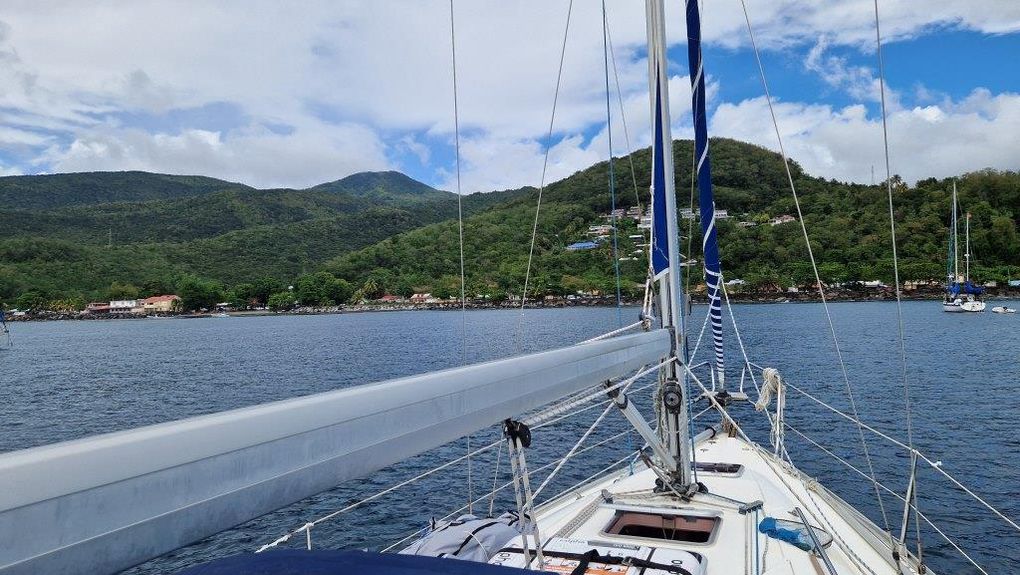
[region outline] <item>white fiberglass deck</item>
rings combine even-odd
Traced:
[[[739,464],[743,467],[737,474],[698,471],[698,480],[706,485],[710,493],[746,503],[763,501],[763,509],[757,514],[739,514],[740,504],[709,494],[697,494],[690,503],[680,503],[677,498],[653,493],[655,474],[644,467],[630,476],[626,471],[599,480],[538,508],[538,524],[544,544],[555,537],[572,540],[577,554],[601,545],[654,548],[652,558],[673,556],[673,551],[684,550],[701,555],[704,574],[826,574],[827,570],[821,560],[788,543],[773,539],[757,532],[757,522],[767,516],[798,521],[794,508],[799,507],[812,525],[830,533],[835,539],[824,549],[838,574],[898,574],[888,547],[888,537],[872,523],[827,490],[765,452],[738,438],[720,434],[696,445],[697,462]],[[715,530],[708,542],[696,543],[607,533],[607,528],[621,510],[640,510],[719,518]],[[667,571],[617,566],[615,570],[590,570],[589,573],[642,573],[646,575],[666,575]],[[902,573],[912,574],[917,572],[903,562]],[[553,571],[569,573],[570,569],[564,567]]]

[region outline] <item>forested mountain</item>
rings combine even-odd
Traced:
[[[377,199],[386,198],[405,198],[412,197],[420,199],[437,198],[450,194],[447,192],[442,192],[399,172],[391,171],[384,172],[362,172],[351,175],[339,180],[314,186],[310,190],[315,191],[345,194],[358,197],[369,197]]]
[[[772,217],[797,214],[781,158],[770,150],[731,140],[713,138],[711,149],[717,210],[727,210],[732,217],[718,223],[725,278],[745,278],[753,287],[808,285],[814,280],[799,223],[768,224]],[[823,281],[834,283],[893,279],[886,186],[848,184],[809,176],[794,162],[792,173]],[[587,227],[609,211],[608,162],[603,162],[551,185],[544,194],[529,294],[570,293],[579,290],[613,293],[615,286],[611,241],[592,251],[568,252],[564,246],[586,238]],[[445,294],[459,281],[455,224],[445,222],[406,232],[364,249],[338,257],[327,264],[326,269],[358,285],[369,281],[383,291],[437,290]],[[522,292],[535,202],[534,192],[469,219],[465,223],[468,293],[501,296]],[[971,211],[972,273],[977,280],[1005,280],[1012,265],[1014,278],[1020,270],[1020,244],[1013,215],[1020,213],[1020,173],[986,170],[959,177],[961,210]],[[939,281],[944,277],[952,179],[926,179],[909,188],[896,176],[893,180],[902,279]],[[646,149],[615,161],[617,206],[625,207],[647,202],[647,186],[650,176],[650,152]],[[621,261],[624,291],[639,290],[645,274],[645,260],[629,236],[638,234],[633,221],[624,219],[619,235],[619,257],[639,259]],[[692,141],[678,141],[674,147],[679,206],[697,208],[697,200],[691,198]],[[691,246],[691,257],[697,258],[702,240],[698,223],[682,220],[683,247]],[[740,221],[756,223],[754,227],[741,227]],[[695,285],[701,278],[700,270],[694,274]]]
[[[0,299],[41,306],[59,299],[70,308],[88,299],[202,287],[206,302],[211,298],[267,299],[269,292],[294,284],[295,296],[307,303],[328,303],[356,297],[429,291],[442,296],[460,291],[456,197],[394,172],[363,173],[305,190],[258,190],[217,180],[136,173],[67,175],[0,179],[0,193],[31,189],[32,200],[10,200],[17,209],[0,205]],[[797,214],[780,156],[757,146],[714,138],[711,149],[717,206],[732,217],[718,222],[725,278],[744,278],[754,287],[805,285],[813,280],[799,223],[768,224],[773,217]],[[791,170],[824,282],[892,280],[886,187],[842,183],[809,176],[794,163]],[[606,161],[549,185],[544,192],[528,295],[616,290],[611,241],[587,251],[568,251],[565,246],[587,238],[589,225],[604,223],[611,204]],[[526,189],[464,196],[467,293],[499,298],[522,292],[538,190]],[[974,278],[1002,280],[1020,271],[1020,244],[1013,215],[1020,213],[1020,173],[981,171],[959,177],[961,210],[970,211]],[[893,177],[902,279],[939,280],[944,276],[952,180],[926,179],[911,187]],[[647,203],[651,153],[645,149],[615,160],[615,193],[618,208]],[[636,221],[620,221],[619,250],[623,291],[637,292],[644,280],[646,262]],[[691,207],[692,142],[679,140],[674,148],[679,207]],[[697,259],[701,240],[697,222],[682,219],[683,245]],[[73,198],[79,176],[85,198]],[[156,190],[134,188],[147,180]],[[51,190],[40,184],[49,181],[59,184]]]
[[[87,299],[106,298],[111,284],[147,286],[156,291],[173,291],[180,277],[192,276],[229,285],[261,278],[277,278],[278,283],[315,269],[328,258],[377,242],[396,233],[457,216],[457,196],[438,190],[394,172],[360,174],[308,190],[260,190],[216,180],[130,172],[4,178],[2,185],[19,210],[0,206],[0,299],[11,300],[29,292],[26,301],[66,300],[80,303]],[[524,192],[495,193],[464,196],[463,209],[469,215]],[[32,196],[28,199],[18,197],[19,192]],[[158,198],[148,201],[135,201],[147,197]]]
[[[0,210],[46,210],[69,206],[102,204],[116,202],[133,202],[174,199],[201,195],[224,189],[252,189],[243,185],[201,176],[178,176],[135,171],[120,172],[96,172],[25,176],[10,176],[0,177]]]

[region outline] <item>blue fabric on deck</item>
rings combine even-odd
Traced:
[[[462,560],[387,553],[373,553],[357,551],[335,551],[279,550],[256,554],[252,553],[233,556],[194,567],[178,573],[178,575],[334,575],[359,574],[382,575],[476,575],[519,575],[535,572]]]
[[[759,531],[772,538],[787,542],[805,551],[810,551],[813,547],[810,537],[801,530],[786,529],[780,525],[776,518],[770,517],[766,517],[760,523],[758,527]]]

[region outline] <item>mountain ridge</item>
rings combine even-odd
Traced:
[[[174,289],[185,276],[221,283],[221,290],[267,278],[296,285],[297,277],[324,270],[363,288],[361,294],[410,291],[459,292],[457,197],[392,171],[353,175],[304,190],[258,190],[244,186],[214,190],[215,179],[196,182],[200,192],[158,200],[67,205],[35,210],[0,209],[0,298],[9,301],[31,291],[35,301],[103,298],[113,282]],[[756,285],[802,285],[812,277],[798,225],[768,226],[768,218],[795,212],[781,158],[765,148],[726,139],[711,140],[717,207],[758,226],[738,227],[736,219],[718,221],[726,278],[744,277]],[[891,272],[885,187],[848,184],[810,176],[793,163],[791,167],[824,282],[885,278]],[[568,252],[564,246],[588,237],[588,227],[609,211],[608,164],[605,160],[548,185],[544,191],[529,294],[613,291],[612,254],[607,243],[592,251]],[[463,195],[466,269],[469,293],[502,297],[521,293],[538,190],[529,188]],[[960,177],[961,200],[975,215],[971,241],[978,255],[974,273],[1006,278],[1002,265],[1019,266],[1020,243],[1012,216],[1020,211],[1020,173],[983,171]],[[925,179],[910,188],[894,177],[902,270],[904,279],[941,278],[950,180]],[[647,148],[617,159],[615,191],[618,206],[647,205],[650,152]],[[633,221],[621,223],[620,258],[625,292],[643,284],[644,270]],[[679,206],[688,206],[692,143],[680,139],[673,147]],[[694,246],[700,245],[700,231],[681,223]]]

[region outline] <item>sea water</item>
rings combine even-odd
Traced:
[[[0,451],[13,450],[303,395],[570,344],[637,320],[638,309],[568,308],[520,311],[508,310],[409,312],[187,319],[37,322],[12,324],[15,346],[0,353]],[[1011,518],[1020,518],[1020,402],[1015,391],[1020,377],[1020,317],[995,314],[946,314],[937,302],[904,302],[903,311],[914,445]],[[734,305],[733,311],[750,362],[779,369],[786,380],[848,413],[853,407],[822,305],[818,304]],[[832,303],[829,307],[857,409],[865,423],[906,442],[906,409],[894,303],[877,303]],[[467,438],[249,522],[130,570],[133,575],[167,573],[219,557],[250,551],[311,520],[467,452]],[[466,503],[469,482],[467,465],[459,465],[314,528],[314,547],[381,549]],[[919,466],[918,495],[921,510],[991,573],[1020,571],[1020,535],[923,463]],[[794,434],[786,432],[787,447],[795,463],[882,526],[886,524],[870,482]],[[788,394],[785,421],[869,474],[857,427],[791,390]],[[533,470],[565,452],[602,410],[596,409],[535,433],[528,464]],[[638,447],[630,436],[585,453],[567,465],[550,486],[550,494],[583,480]],[[907,454],[865,430],[872,465],[879,480],[899,494],[905,492],[909,463]],[[932,528],[922,524],[925,559],[938,573],[972,572],[968,565]],[[472,459],[470,488],[476,498],[510,478],[504,457],[497,477],[494,451]],[[730,390],[740,387],[743,356],[725,317],[727,380]],[[767,443],[768,424],[747,405],[736,404],[731,411],[754,438]],[[478,515],[513,507],[512,492],[506,490],[472,510]],[[628,428],[620,414],[610,414],[588,445]],[[886,493],[882,499],[891,528],[898,533],[902,506]],[[703,326],[705,306],[695,306],[689,321],[692,349]],[[706,332],[693,363],[711,359],[711,336]],[[469,440],[474,449],[496,438],[496,430],[485,430]],[[711,412],[695,422],[695,432],[719,419]],[[648,411],[650,389],[633,395]],[[744,373],[745,389],[755,398],[750,376]],[[288,545],[304,545],[303,535]]]

